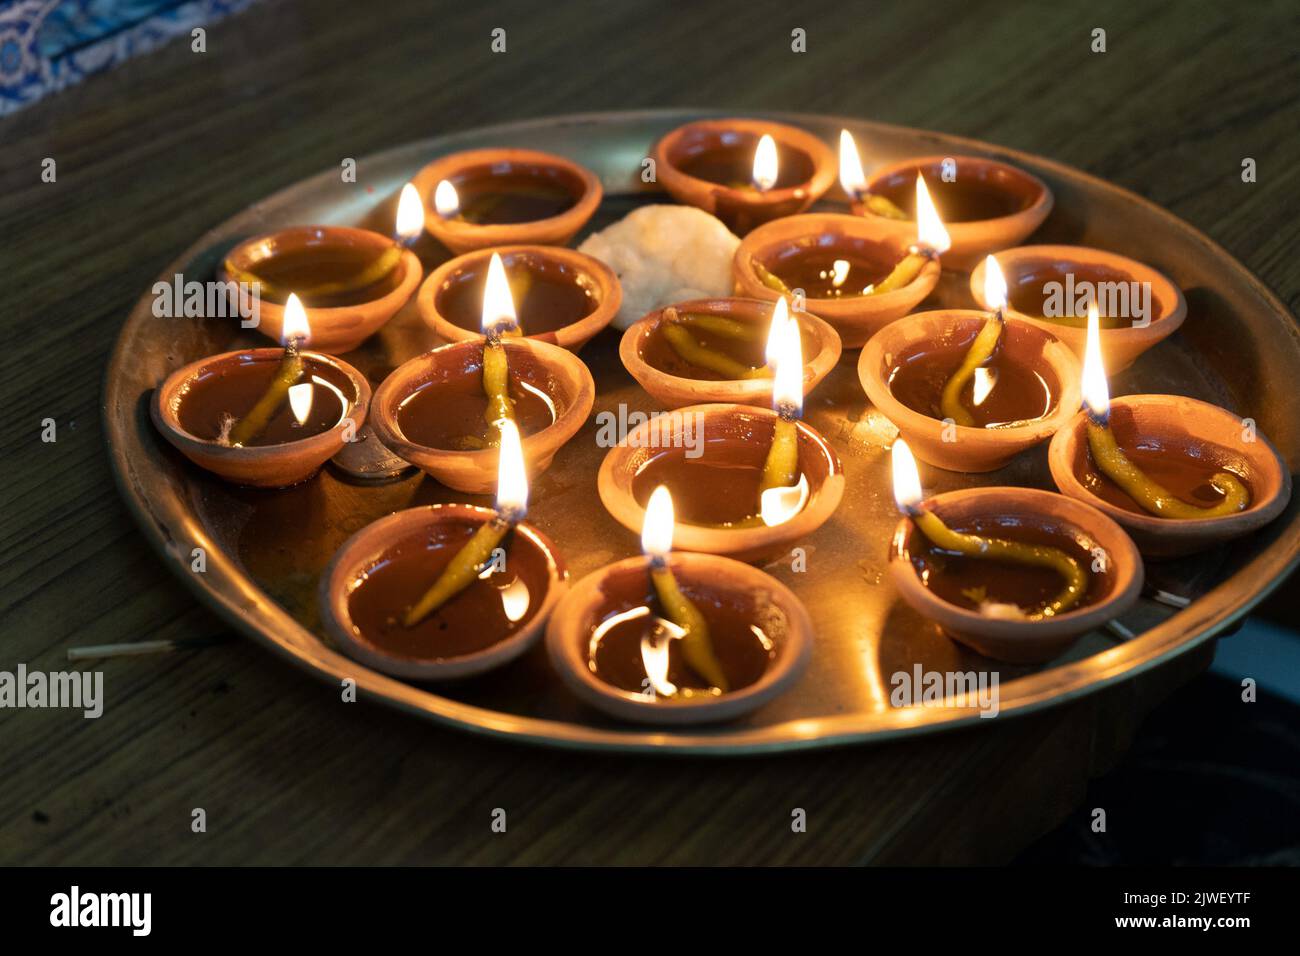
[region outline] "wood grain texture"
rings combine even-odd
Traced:
[[[8,414],[0,422],[0,591],[5,609],[0,668],[63,669],[69,645],[215,634],[224,629],[163,568],[134,529],[108,473],[99,414],[102,370],[121,321],[141,289],[193,237],[265,195],[316,171],[418,136],[547,113],[696,105],[837,112],[978,137],[1070,163],[1148,196],[1213,236],[1295,309],[1300,301],[1294,197],[1300,190],[1294,4],[1280,2],[1238,7],[1192,3],[922,3],[578,4],[373,4],[268,2],[210,28],[206,55],[176,43],[0,122],[0,281],[7,328],[0,375]],[[626,760],[528,750],[440,730],[340,696],[241,640],[197,653],[105,662],[106,716],[96,721],[61,711],[0,711],[0,862],[912,863],[1004,860],[1075,807],[1089,775],[1111,766],[1145,712],[1208,661],[1208,649],[1078,704],[968,732],[886,747],[747,761]],[[509,53],[489,53],[489,31],[506,27]],[[794,26],[808,29],[808,54],[789,52]],[[791,808],[808,810],[808,833],[790,833]],[[1089,32],[1106,28],[1109,52],[1090,54]],[[190,833],[192,807],[207,809],[208,833]],[[490,833],[492,808],[508,810],[508,832]],[[1242,158],[1257,159],[1259,182],[1240,182]],[[57,159],[58,182],[40,182],[40,161]],[[57,443],[38,440],[44,417],[57,419]]]

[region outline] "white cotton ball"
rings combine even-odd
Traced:
[[[579,246],[579,251],[605,262],[618,276],[622,289],[622,305],[612,324],[624,330],[649,312],[686,299],[732,295],[732,260],[740,241],[720,220],[692,206],[652,205],[638,208],[616,223],[592,235]]]

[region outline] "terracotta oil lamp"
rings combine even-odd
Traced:
[[[933,156],[901,161],[878,168],[861,189],[851,192],[853,213],[881,223],[895,223],[914,219],[913,183],[918,175],[924,176],[951,238],[951,246],[944,256],[945,268],[964,270],[973,268],[985,255],[1020,244],[1044,222],[1053,207],[1053,194],[1042,180],[1012,165],[987,158],[972,156]]]
[[[1034,325],[1005,317],[999,307],[990,313],[967,310],[946,310],[914,314],[888,326],[867,342],[858,364],[859,378],[873,405],[897,427],[922,460],[951,471],[984,472],[1000,468],[1021,452],[1049,438],[1073,416],[1080,394],[1079,361],[1064,343]],[[997,283],[1002,275],[994,268],[989,271],[988,301],[1002,303],[1005,295]]]
[[[595,387],[590,371],[573,353],[549,343],[519,336],[515,311],[502,260],[492,256],[481,302],[482,338],[442,346],[406,362],[391,373],[376,392],[372,407],[372,426],[383,445],[453,489],[478,494],[491,492],[497,471],[499,421],[513,418],[523,435],[523,450],[530,472],[537,474],[548,468],[557,450],[581,428],[594,405]]]
[[[859,348],[877,331],[911,311],[933,291],[940,274],[940,256],[948,246],[947,232],[928,198],[925,181],[918,177],[915,186],[920,217],[916,226],[838,214],[812,214],[790,217],[769,223],[749,234],[738,248],[733,261],[733,276],[739,294],[763,298],[789,295],[804,302],[806,308],[835,327],[845,348]]]
[[[844,479],[839,459],[822,436],[798,419],[802,406],[800,340],[796,323],[779,306],[773,321],[771,352],[776,368],[772,411],[736,404],[693,405],[653,418],[632,430],[623,442],[609,451],[598,473],[597,488],[607,512],[633,532],[643,525],[648,499],[656,486],[665,484],[674,495],[681,517],[675,536],[681,549],[725,555],[752,562],[768,561],[814,532],[832,515],[843,494]]]
[[[346,653],[376,670],[411,680],[443,680],[469,677],[500,666],[522,655],[541,636],[546,619],[567,589],[568,573],[549,539],[524,522],[527,499],[527,480],[517,431],[510,421],[504,423],[495,509],[453,504],[402,510],[368,525],[343,544],[322,576],[320,590],[322,618],[331,637]]]
[[[833,152],[815,136],[798,128],[765,120],[732,119],[694,121],[674,129],[656,143],[652,152],[658,181],[677,201],[700,208],[721,220],[740,236],[760,224],[804,211],[830,188],[836,175]]]
[[[1143,263],[1103,250],[1079,246],[1041,245],[1019,247],[999,252],[995,257],[1007,279],[1009,289],[1007,314],[1039,326],[1063,340],[1082,361],[1086,344],[1086,304],[1103,290],[1110,290],[1105,299],[1118,300],[1119,308],[1104,310],[1115,314],[1102,318],[1101,345],[1111,373],[1124,370],[1142,353],[1174,333],[1182,325],[1188,311],[1183,293],[1170,279]],[[983,297],[984,263],[971,272],[971,293],[982,308],[989,308]],[[1139,304],[1147,314],[1135,315]]]
[[[480,309],[490,262],[497,256],[505,266],[515,304],[518,326],[523,335],[575,351],[610,323],[622,304],[621,289],[615,272],[597,259],[571,249],[543,246],[506,246],[494,249],[470,252],[444,263],[430,274],[419,290],[417,302],[422,318],[443,340],[451,341],[481,340]]]
[[[1259,529],[1283,511],[1291,494],[1291,474],[1273,447],[1250,423],[1220,407],[1182,396],[1142,395],[1110,399],[1101,347],[1098,310],[1095,303],[1089,306],[1083,392],[1084,409],[1054,436],[1048,458],[1054,481],[1063,493],[1096,507],[1125,528],[1145,555],[1158,558],[1199,552]]]
[[[284,348],[247,349],[204,358],[174,371],[156,390],[150,407],[153,422],[165,439],[197,465],[231,482],[262,487],[288,486],[306,480],[342,449],[349,436],[357,435],[365,421],[371,391],[365,377],[343,360],[304,348],[312,334],[302,304],[291,294],[287,300],[283,324]]]
[[[1044,662],[1063,653],[1083,634],[1124,613],[1140,596],[1145,571],[1135,545],[1118,525],[1097,510],[1072,499],[1046,491],[1014,487],[974,488],[923,499],[916,463],[902,438],[893,445],[894,494],[903,516],[893,536],[890,561],[891,576],[903,599],[958,641],[991,658],[1017,663]]]
[[[695,404],[721,402],[771,407],[774,379],[765,348],[776,303],[754,299],[722,298],[685,301],[650,313],[625,331],[620,344],[620,355],[625,367],[649,394],[666,408]],[[829,324],[808,313],[797,313],[803,355],[808,356],[803,369],[803,389],[805,394],[815,388],[836,364],[841,354],[840,337]]]
[[[244,316],[256,307],[259,331],[276,342],[282,340],[288,294],[296,294],[306,308],[312,331],[312,345],[316,350],[338,355],[353,350],[390,320],[408,301],[424,277],[421,262],[406,246],[420,234],[420,207],[415,190],[407,183],[398,202],[396,240],[365,229],[336,226],[305,226],[286,229],[245,241],[230,251],[219,270],[220,281],[242,283],[237,305]],[[256,303],[246,291],[257,285]]]
[[[454,153],[424,166],[412,180],[423,202],[424,226],[427,232],[455,253],[511,244],[564,245],[585,225],[600,204],[603,192],[599,178],[587,169],[563,157],[535,150],[492,148]]]
[[[554,611],[547,632],[547,649],[553,666],[568,687],[586,703],[616,718],[642,723],[680,725],[732,719],[757,709],[783,692],[802,674],[810,655],[812,626],[805,608],[791,591],[764,573],[744,563],[713,555],[671,552],[674,530],[672,496],[663,486],[651,496],[641,535],[646,557],[623,560],[583,578]]]

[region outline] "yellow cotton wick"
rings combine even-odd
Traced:
[[[282,360],[275,376],[265,392],[249,412],[232,427],[229,436],[230,445],[245,445],[265,430],[275,412],[286,399],[289,389],[300,379],[304,368],[296,339],[291,341],[285,348]]]
[[[1185,503],[1140,470],[1120,449],[1108,424],[1090,418],[1087,424],[1089,447],[1094,461],[1101,472],[1124,491],[1132,500],[1149,513],[1161,517],[1175,519],[1215,518],[1237,513],[1248,507],[1250,500],[1249,489],[1234,475],[1225,471],[1217,473],[1208,483],[1224,496],[1219,503],[1210,507],[1202,507]]]
[[[937,548],[973,557],[1053,569],[1066,581],[1063,589],[1037,613],[1027,615],[1031,620],[1056,616],[1074,607],[1083,597],[1088,587],[1088,575],[1080,562],[1062,550],[1050,546],[1024,543],[950,530],[933,512],[918,509],[910,516],[926,538]]]
[[[686,632],[680,640],[685,661],[700,678],[724,693],[729,690],[729,682],[714,652],[707,622],[698,608],[681,590],[675,577],[666,563],[659,561],[651,564],[651,577],[656,594],[666,617]]]
[[[498,422],[504,419],[515,420],[514,403],[508,392],[509,371],[506,350],[497,336],[488,336],[484,342],[482,379],[484,391],[489,401],[483,415],[489,426],[489,445],[496,446],[501,443]]]
[[[968,351],[961,365],[945,385],[941,397],[941,411],[945,418],[952,419],[957,425],[971,427],[975,426],[975,419],[961,402],[962,393],[978,367],[984,366],[992,356],[999,342],[1005,324],[1000,312],[985,322]]]
[[[513,526],[513,522],[498,515],[481,525],[470,539],[457,553],[429,589],[417,603],[408,608],[403,617],[403,625],[408,628],[415,626],[470,585],[480,574],[503,537]]]

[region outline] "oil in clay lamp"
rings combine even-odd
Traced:
[[[810,653],[812,626],[804,606],[786,587],[749,565],[716,555],[672,553],[674,521],[672,493],[662,485],[651,494],[641,532],[644,557],[620,561],[584,578],[557,607],[547,628],[547,647],[552,664],[567,686],[585,702],[619,719],[653,724],[682,725],[736,718],[763,705],[787,689],[802,674]]]
[[[1105,250],[1079,246],[1033,245],[1004,250],[995,256],[1009,284],[1008,314],[1041,327],[1064,341],[1082,361],[1085,354],[1087,332],[1086,301],[1098,298],[1105,289],[1116,314],[1102,317],[1101,340],[1111,374],[1124,370],[1140,355],[1178,330],[1187,316],[1187,305],[1182,291],[1167,276],[1145,264]],[[978,304],[988,308],[982,297],[985,266],[982,262],[971,274],[970,289]]]
[[[1071,351],[1055,337],[1032,325],[1005,317],[1005,283],[991,256],[986,275],[986,297],[993,311],[949,310],[919,313],[889,325],[870,340],[861,355],[858,368],[860,380],[873,405],[895,425],[924,461],[955,471],[981,472],[999,469],[1019,453],[1050,437],[1071,418],[1080,394],[1080,365]]]
[[[535,150],[492,148],[450,154],[423,167],[412,180],[422,200],[424,226],[427,232],[456,254],[513,244],[564,245],[585,225],[600,204],[603,192],[599,178],[589,170],[561,156]]]
[[[524,455],[534,475],[548,468],[556,451],[581,428],[594,402],[595,384],[585,364],[564,348],[521,336],[515,306],[500,255],[491,254],[479,310],[482,337],[437,348],[398,366],[378,389],[372,407],[372,426],[380,441],[394,453],[456,490],[477,494],[489,493],[495,480],[501,421],[512,420],[523,434]]]
[[[285,308],[283,349],[247,349],[205,358],[177,370],[156,390],[151,410],[153,421],[164,437],[194,463],[232,482],[256,486],[275,487],[296,484],[314,475],[321,465],[340,451],[350,432],[354,435],[364,423],[371,392],[366,379],[352,366],[327,354],[305,350],[312,332],[303,306],[294,293],[289,295]]]
[[[548,539],[523,521],[528,499],[527,477],[518,431],[511,420],[501,423],[501,449],[495,507],[491,509],[464,505],[440,505],[397,512],[364,528],[343,545],[322,578],[320,596],[324,620],[331,635],[348,654],[378,670],[408,679],[441,680],[464,678],[496,668],[520,656],[541,636],[546,619],[567,588],[567,571]]]
[[[929,262],[938,263],[940,255],[949,245],[947,233],[931,200],[923,177],[918,175],[916,185],[918,216],[917,239],[887,272],[879,273],[879,263],[835,258],[828,267],[815,250],[783,262],[780,274],[767,269],[759,259],[753,262],[754,272],[765,286],[782,295],[793,295],[795,289],[803,290],[807,298],[836,300],[881,295],[901,289],[914,282]]]
[[[755,299],[723,298],[684,301],[652,312],[630,327],[620,342],[620,356],[625,367],[651,396],[667,408],[710,402],[732,402],[768,407],[772,404],[773,371],[767,357],[764,339],[770,336],[772,317],[779,304]],[[805,394],[817,386],[837,363],[841,352],[839,336],[829,324],[808,313],[796,313],[795,320],[799,327],[803,354],[807,356],[803,373]]]
[[[416,301],[423,320],[445,341],[470,341],[482,337],[479,309],[493,263],[503,264],[516,311],[515,325],[517,333],[576,351],[612,321],[622,304],[621,288],[615,272],[601,261],[578,251],[559,247],[527,245],[469,252],[446,262],[433,271],[420,288]]]
[[[659,183],[678,201],[705,210],[740,235],[765,222],[804,211],[827,191],[834,181],[834,155],[816,136],[795,127],[763,120],[723,119],[695,121],[674,129],[658,141],[652,151]]]
[[[857,217],[834,214],[813,214],[782,219],[759,228],[743,240],[732,263],[738,292],[764,298],[791,296],[805,300],[807,309],[833,325],[846,348],[860,348],[873,333],[909,312],[934,290],[941,272],[940,257],[949,245],[948,233],[929,196],[925,181],[918,176],[915,187],[919,212],[914,233],[909,223],[883,227]]]
[[[1097,510],[1060,495],[1033,489],[1005,487],[968,489],[923,500],[917,465],[905,440],[899,438],[892,447],[894,495],[903,518],[894,534],[890,560],[891,576],[905,601],[957,640],[990,657],[1015,663],[1046,662],[1064,652],[1080,635],[1125,612],[1140,595],[1144,570],[1136,547],[1119,526]]]
[[[1182,396],[1142,395],[1110,400],[1102,354],[1099,311],[1094,300],[1089,306],[1086,352],[1083,375],[1083,411],[1053,439],[1048,458],[1053,477],[1062,492],[1099,508],[1128,530],[1144,554],[1153,557],[1171,557],[1203,550],[1260,528],[1278,515],[1290,498],[1291,473],[1266,438],[1248,422],[1219,407]]]
[[[775,305],[765,357],[775,370],[771,412],[734,404],[692,405],[667,415],[667,426],[657,419],[642,424],[607,454],[598,475],[598,491],[607,510],[631,531],[643,524],[645,506],[655,486],[667,485],[679,502],[684,519],[677,536],[683,549],[727,555],[750,561],[768,560],[827,521],[842,496],[844,480],[839,460],[824,438],[802,421],[801,333],[783,298]]]
[[[292,290],[306,308],[313,332],[312,343],[316,350],[338,355],[353,350],[390,320],[414,294],[424,275],[419,258],[407,247],[419,236],[421,227],[420,199],[409,182],[400,193],[393,238],[363,229],[338,226],[305,226],[286,229],[240,243],[226,256],[220,271],[222,280],[242,283],[241,288],[257,290],[258,331],[275,340],[281,340],[288,296]],[[250,295],[240,294],[241,314],[249,314],[253,306]]]
[[[883,224],[898,224],[900,211],[907,220],[915,217],[911,186],[916,177],[924,174],[951,237],[951,246],[944,258],[946,268],[964,270],[973,268],[985,255],[1020,244],[1045,221],[1055,203],[1051,191],[1041,179],[1010,164],[977,156],[933,157],[906,160],[881,167],[861,185],[849,183],[852,212]]]

